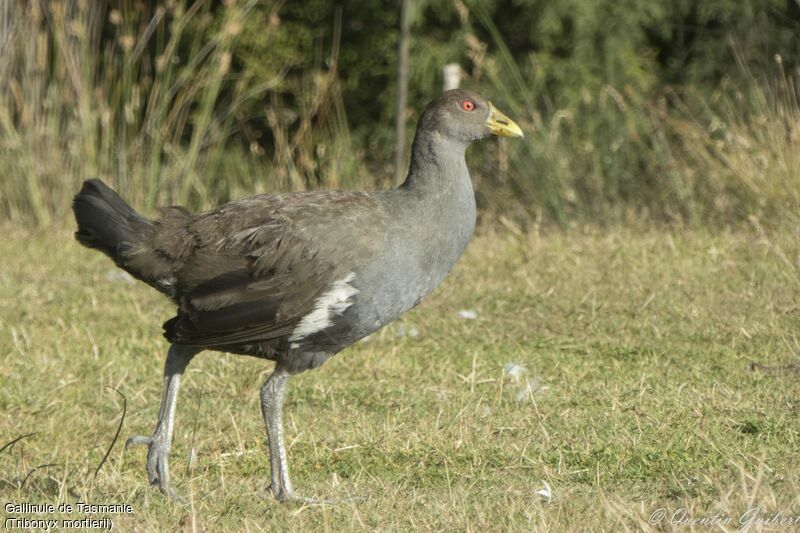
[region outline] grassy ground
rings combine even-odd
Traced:
[[[300,493],[325,497],[369,496],[366,501],[330,507],[283,505],[259,497],[269,474],[257,391],[272,364],[205,352],[189,368],[179,404],[172,465],[177,488],[191,503],[174,505],[146,485],[143,449],[123,450],[123,437],[152,431],[158,411],[165,344],[159,324],[171,315],[170,305],[150,288],[116,279],[108,259],[76,246],[65,229],[29,234],[5,227],[0,245],[0,381],[0,444],[37,432],[0,452],[0,498],[4,503],[130,503],[133,513],[106,515],[121,529],[274,530],[629,530],[644,529],[664,510],[658,527],[668,530],[704,518],[735,530],[744,512],[763,519],[800,516],[799,411],[798,335],[800,247],[796,236],[694,232],[577,232],[525,237],[486,235],[476,239],[446,284],[405,318],[331,360],[322,369],[292,379],[287,404],[288,439],[295,484]],[[94,472],[114,438],[123,403],[111,386],[128,398],[122,434],[95,480]],[[527,369],[516,377],[503,369],[510,362]],[[5,517],[53,518],[4,510]],[[191,468],[187,457],[193,446],[198,460]],[[55,518],[84,518],[86,513],[72,512]],[[475,320],[458,315],[462,309],[476,312]],[[536,491],[551,489],[551,502]],[[752,361],[766,366],[750,371]]]

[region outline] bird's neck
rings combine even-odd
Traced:
[[[466,146],[462,143],[445,137],[434,131],[424,131],[417,131],[412,147],[411,162],[407,178],[399,188],[415,194],[421,194],[425,196],[438,196],[468,189],[471,195],[472,189],[465,158]]]

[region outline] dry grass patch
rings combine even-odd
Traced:
[[[477,238],[445,285],[403,320],[336,356],[320,370],[292,379],[286,412],[291,464],[298,491],[327,497],[368,496],[366,501],[332,507],[282,506],[258,496],[267,482],[268,466],[257,391],[272,364],[205,352],[190,367],[179,404],[173,461],[176,489],[191,499],[189,506],[171,504],[146,485],[143,449],[123,450],[122,437],[152,431],[158,409],[165,344],[158,325],[173,311],[165,300],[144,286],[119,280],[107,259],[81,248],[61,229],[30,233],[6,227],[0,247],[0,349],[5,356],[0,372],[0,444],[36,432],[0,452],[0,493],[5,503],[130,503],[134,513],[107,515],[122,529],[279,530],[453,530],[636,530],[649,528],[652,514],[664,508],[660,529],[678,529],[670,520],[731,517],[723,527],[735,529],[742,514],[757,508],[761,518],[800,515],[798,394],[798,319],[800,251],[796,235],[689,232],[574,232],[525,237],[486,235]],[[94,473],[114,438],[124,403],[112,386],[128,399],[122,434],[96,478]],[[462,318],[463,310],[475,311],[475,319]],[[198,460],[188,465],[192,447]],[[765,366],[750,371],[752,361]]]

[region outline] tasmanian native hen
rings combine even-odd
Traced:
[[[150,482],[173,497],[168,464],[179,385],[184,370],[196,354],[207,349],[275,360],[275,370],[261,387],[261,404],[269,445],[272,495],[279,500],[312,501],[295,494],[290,479],[281,417],[289,376],[322,365],[328,358],[399,317],[440,284],[464,250],[473,232],[476,216],[475,200],[464,153],[469,144],[492,135],[522,137],[521,129],[480,95],[460,89],[443,92],[421,115],[414,140],[409,171],[405,182],[396,189],[371,193],[336,191],[265,194],[229,203],[197,215],[179,207],[164,208],[156,221],[143,218],[100,180],[87,180],[73,202],[79,243],[107,254],[120,268],[170,297],[178,307],[176,315],[164,324],[165,337],[171,343],[165,364],[163,397],[154,435],[130,437],[126,445],[147,444],[147,471]]]

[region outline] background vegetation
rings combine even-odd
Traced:
[[[315,0],[304,2],[238,1],[10,2],[0,12],[0,218],[41,224],[62,217],[82,178],[100,175],[145,211],[160,203],[185,203],[197,209],[254,192],[325,187],[380,188],[391,186],[394,107],[399,6],[387,1],[342,2]],[[472,149],[470,156],[483,214],[523,228],[533,221],[613,223],[635,219],[682,224],[781,224],[798,220],[800,116],[797,94],[800,12],[797,0],[687,2],[499,0],[495,1],[417,0],[412,2],[409,129],[425,103],[441,91],[441,69],[446,63],[459,62],[464,72],[463,86],[483,92],[516,119],[528,134],[524,142],[492,143]]]

